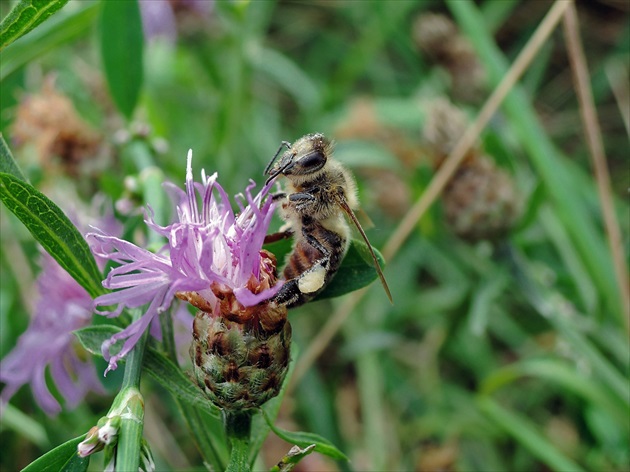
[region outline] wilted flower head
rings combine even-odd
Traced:
[[[43,410],[50,415],[59,413],[61,406],[51,393],[46,383],[46,368],[49,367],[51,376],[60,394],[65,398],[67,407],[73,408],[82,400],[89,391],[104,392],[91,360],[88,356],[80,356],[81,349],[72,331],[88,326],[92,319],[92,298],[49,254],[43,253],[41,261],[41,272],[37,279],[38,295],[32,320],[28,328],[19,338],[16,346],[0,363],[0,380],[6,384],[0,396],[1,403],[6,403],[22,385],[30,384],[36,401]],[[99,222],[113,232],[118,231],[113,215],[105,215]]]
[[[205,311],[217,311],[222,300],[215,294],[223,292],[233,293],[236,301],[244,307],[250,307],[273,296],[280,287],[272,277],[276,266],[261,248],[273,213],[271,199],[265,199],[272,184],[266,185],[256,196],[252,196],[254,181],[246,188],[245,196],[237,200],[240,210],[237,217],[231,207],[226,193],[218,183],[216,173],[208,178],[202,170],[201,182],[194,182],[192,172],[192,151],[188,152],[185,191],[171,184],[164,184],[177,206],[177,221],[163,228],[155,223],[150,212],[145,221],[150,229],[167,238],[168,242],[159,252],[154,253],[111,235],[93,233],[88,236],[96,242],[94,250],[98,254],[120,264],[110,271],[103,283],[104,287],[117,291],[95,298],[95,307],[118,306],[115,310],[98,312],[109,317],[118,316],[124,308],[134,308],[149,304],[143,316],[102,345],[102,349],[111,370],[117,368],[117,361],[129,352],[146,329],[151,328],[152,335],[159,336],[158,315],[168,309],[176,295]],[[113,344],[124,339],[124,346],[113,356],[110,349]]]
[[[96,157],[101,155],[102,137],[82,119],[70,98],[62,93],[55,85],[55,75],[49,75],[45,79],[39,92],[22,97],[16,112],[11,134],[13,144],[17,147],[32,146],[46,174],[54,174],[60,170],[72,176],[84,175],[95,165]]]
[[[455,234],[472,242],[482,239],[493,240],[503,237],[513,228],[521,213],[521,198],[514,181],[506,171],[496,166],[492,159],[483,152],[478,143],[468,151],[463,161],[444,189],[443,199],[446,221]],[[424,138],[436,159],[436,166],[439,167],[447,156],[452,153],[468,125],[467,117],[463,111],[445,99],[438,99],[431,104],[423,132]]]
[[[425,12],[414,21],[412,35],[417,45],[425,54],[447,70],[451,77],[451,86],[452,92],[458,99],[470,102],[476,102],[483,93],[485,78],[485,72],[470,41],[460,33],[456,24],[449,18],[442,14]]]

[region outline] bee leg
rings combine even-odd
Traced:
[[[314,196],[308,193],[301,192],[297,192],[289,195],[289,200],[293,202],[311,201],[316,200]]]
[[[287,307],[292,307],[299,303],[297,303],[303,295],[300,291],[298,287],[298,279],[293,279],[286,281],[278,292],[272,299],[279,305],[287,305]]]
[[[324,246],[319,242],[319,240],[310,233],[304,228],[303,228],[302,232],[303,236],[310,245],[314,248],[321,252],[323,256],[320,261],[326,260],[326,265],[328,260],[330,257],[330,251]]]
[[[289,229],[288,230],[282,231],[278,231],[278,232],[266,235],[264,240],[264,244],[267,244],[279,241],[283,239],[288,239],[292,237],[294,233],[293,230]]]
[[[295,208],[299,211],[303,211],[312,203],[317,199],[312,195],[307,193],[303,193],[297,192],[299,193],[293,193],[288,196],[289,201],[295,204]]]
[[[330,261],[330,251],[323,246],[313,235],[303,228],[302,233],[308,244],[319,251],[323,255],[310,268],[295,278],[287,280],[276,295],[274,297],[274,301],[280,305],[285,305],[289,308],[300,306],[313,298],[324,287]]]
[[[301,305],[315,297],[318,292],[324,287],[327,270],[324,265],[328,260],[320,259],[310,268],[298,277],[286,281],[280,289],[273,299],[278,305],[286,305],[289,309]]]
[[[271,197],[272,201],[276,202],[277,201],[286,198],[286,193],[284,192],[277,192],[279,193],[271,194]]]
[[[311,294],[317,292],[322,289],[325,284],[330,265],[331,255],[330,251],[312,234],[304,227],[302,231],[304,237],[308,243],[310,245],[321,253],[322,257],[315,262],[312,267],[300,275],[297,281],[300,292],[307,294]]]

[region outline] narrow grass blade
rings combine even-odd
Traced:
[[[551,444],[537,428],[528,419],[501,406],[492,399],[488,397],[480,397],[477,402],[478,407],[482,413],[497,425],[509,434],[524,447],[528,449],[533,455],[542,461],[553,470],[559,472],[570,472],[585,471],[581,467],[563,454]]]
[[[349,460],[346,455],[342,452],[328,440],[314,433],[298,432],[290,432],[274,426],[272,422],[263,411],[263,415],[272,431],[279,437],[285,441],[303,448],[307,448],[314,444],[315,446],[315,451],[337,460]]]
[[[525,376],[539,379],[543,382],[555,385],[580,396],[586,400],[611,413],[611,417],[621,422],[623,426],[627,426],[625,419],[627,411],[626,406],[613,397],[605,390],[601,388],[600,384],[577,372],[574,367],[564,362],[549,358],[543,359],[530,359],[515,363],[495,371],[483,381],[480,391],[484,394],[488,395],[500,388]]]
[[[601,301],[622,320],[624,314],[615,279],[611,257],[605,241],[596,231],[596,226],[583,209],[585,203],[579,198],[580,193],[569,176],[564,159],[551,141],[540,122],[534,110],[530,99],[520,87],[515,87],[505,99],[504,108],[524,148],[528,151],[531,161],[544,183],[554,205],[554,212],[559,220],[563,222],[590,272],[593,281],[601,294]],[[484,65],[493,84],[498,84],[508,69],[508,63],[488,32],[482,17],[472,1],[447,0],[447,4],[460,26],[464,30]]]

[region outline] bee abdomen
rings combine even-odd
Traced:
[[[324,255],[319,251],[304,241],[301,241],[296,244],[283,272],[284,278],[287,280],[297,278],[315,264],[317,260],[321,259]]]
[[[299,306],[311,300],[326,287],[338,270],[347,248],[347,239],[339,233],[329,230],[320,225],[309,226],[307,233],[315,240],[312,244],[305,238],[297,242],[284,270],[283,274],[286,282],[278,293],[275,298],[278,303],[285,304],[290,308]],[[317,244],[321,249],[314,248],[313,244]]]

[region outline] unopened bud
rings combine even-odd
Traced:
[[[100,451],[104,448],[104,444],[99,440],[98,433],[99,427],[94,425],[88,432],[85,439],[77,445],[77,452],[80,457],[86,457],[92,454]]]
[[[291,327],[287,319],[287,309],[272,302],[264,302],[252,307],[238,309],[234,295],[228,291],[218,294],[221,301],[220,313],[198,312],[193,323],[193,341],[190,351],[197,383],[211,401],[220,408],[231,410],[240,410],[258,407],[278,394],[287,372],[290,356]]]
[[[120,416],[114,416],[112,417],[103,417],[98,421],[97,425],[91,428],[86,435],[86,438],[77,447],[78,455],[82,457],[86,457],[94,453],[102,450],[106,446],[110,446],[116,443],[120,426]]]

